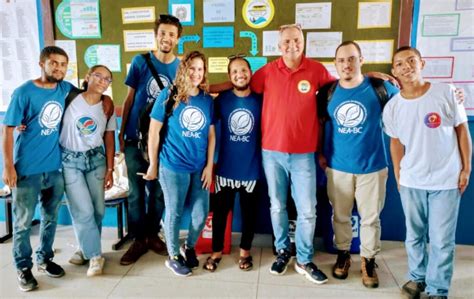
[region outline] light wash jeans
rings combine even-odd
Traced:
[[[124,150],[128,174],[129,185],[130,187],[128,199],[128,218],[129,232],[135,239],[143,241],[149,236],[156,236],[160,229],[160,224],[165,207],[164,203],[163,194],[158,180],[149,181],[145,181],[142,176],[135,174],[138,172],[147,173],[148,164],[143,158],[137,146],[137,142],[130,141],[126,141],[126,145]]]
[[[202,188],[202,184],[201,179],[202,171],[191,173],[185,173],[175,172],[161,165],[159,167],[159,180],[163,191],[166,209],[164,225],[165,225],[165,232],[167,248],[170,256],[175,256],[179,255],[179,235],[180,225],[186,199],[189,200],[191,211],[191,219],[188,231],[188,236],[186,242],[188,247],[193,248],[205,224],[209,208],[209,191]]]
[[[105,212],[104,191],[104,179],[106,171],[106,159],[103,147],[98,147],[85,152],[73,152],[62,148],[62,154],[63,172],[68,205],[72,220],[76,238],[85,258],[90,259],[94,257],[101,256],[102,252],[101,247],[101,234],[102,220]]]
[[[263,166],[267,181],[269,194],[271,205],[270,211],[273,230],[275,237],[275,247],[277,251],[283,249],[290,251],[290,241],[288,235],[288,215],[286,207],[288,185],[291,185],[291,193],[294,200],[297,212],[297,221],[295,239],[297,254],[297,261],[301,264],[312,262],[314,251],[313,244],[316,221],[316,174],[315,157],[314,153],[302,154],[291,154],[273,151],[263,150]]]
[[[52,259],[54,255],[52,248],[56,231],[58,210],[60,206],[64,191],[64,186],[63,177],[59,170],[51,172],[18,177],[17,187],[13,189],[13,252],[14,262],[17,269],[32,268],[32,249],[30,239],[31,224],[34,216],[36,206],[39,200],[41,213],[40,236],[40,243],[36,251],[36,260],[39,265]]]
[[[405,244],[408,257],[409,272],[408,276],[410,280],[418,282],[424,282],[428,285],[425,290],[428,295],[435,296],[447,296],[452,278],[455,246],[455,236],[460,200],[461,196],[458,189],[435,191],[415,189],[401,186],[400,191],[401,200],[405,216],[407,231]],[[428,255],[428,236],[430,245]]]

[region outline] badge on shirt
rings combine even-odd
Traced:
[[[424,121],[425,125],[430,128],[436,128],[440,126],[441,124],[441,117],[438,113],[434,112],[430,112],[425,116]]]
[[[305,80],[300,80],[298,84],[298,90],[302,93],[308,93],[310,90],[311,89],[311,85],[309,81]]]

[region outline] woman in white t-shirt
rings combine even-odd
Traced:
[[[108,118],[104,113],[102,103],[104,93],[112,81],[112,73],[106,66],[96,65],[90,69],[85,77],[83,87],[85,91],[81,93],[66,105],[60,138],[60,143],[62,150],[63,171],[67,201],[79,247],[69,262],[80,266],[90,260],[87,276],[101,275],[105,261],[102,256],[101,243],[101,225],[105,210],[104,195],[104,190],[110,188],[113,184],[114,132],[116,128],[116,120],[113,114]]]

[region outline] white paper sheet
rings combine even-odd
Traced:
[[[361,29],[366,28],[386,28],[391,26],[391,18],[392,2],[360,2],[358,9],[358,24],[357,28]]]
[[[342,41],[342,32],[307,32],[306,47],[306,57],[322,57],[333,58],[335,55],[335,51],[337,47]]]
[[[295,10],[295,22],[301,25],[303,29],[327,29],[331,28],[331,16],[332,2],[324,2],[322,3],[297,3]]]

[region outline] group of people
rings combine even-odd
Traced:
[[[298,24],[280,26],[279,47],[282,55],[252,74],[249,62],[241,54],[229,56],[228,73],[230,82],[209,86],[205,55],[195,50],[178,59],[173,52],[183,32],[178,18],[162,14],[155,22],[157,50],[134,57],[125,82],[128,89],[122,112],[122,123],[119,134],[120,150],[124,152],[129,175],[129,231],[135,239],[120,261],[122,265],[132,264],[150,249],[159,254],[168,256],[165,265],[177,276],[188,276],[200,265],[194,247],[205,222],[209,208],[209,188],[214,184],[216,195],[213,217],[212,253],[202,265],[204,270],[215,271],[222,257],[226,219],[238,192],[242,213],[242,234],[240,246],[239,269],[247,271],[253,268],[251,249],[254,235],[259,190],[265,175],[271,204],[270,211],[277,255],[270,268],[270,274],[284,275],[291,260],[288,215],[286,208],[289,188],[297,210],[295,271],[317,285],[326,283],[329,278],[313,263],[316,216],[316,158],[328,177],[328,194],[333,210],[334,243],[339,252],[331,274],[338,279],[348,278],[351,262],[351,213],[355,201],[361,217],[361,272],[363,285],[370,288],[378,287],[375,258],[381,249],[380,214],[384,204],[388,171],[383,142],[383,129],[391,137],[390,150],[405,215],[407,230],[406,245],[409,263],[409,280],[401,290],[412,299],[425,292],[432,298],[446,298],[453,273],[454,235],[460,198],[470,180],[472,148],[465,111],[452,85],[428,83],[420,76],[424,63],[420,53],[412,47],[401,47],[393,55],[392,72],[402,86],[401,90],[377,78],[383,74],[362,75],[363,56],[357,42],[343,42],[336,50],[334,63],[340,79],[336,80],[320,62],[304,57],[304,34]],[[30,291],[38,286],[31,272],[32,262],[29,237],[34,208],[39,197],[42,216],[39,248],[36,252],[38,270],[52,277],[64,276],[64,270],[52,261],[57,212],[65,188],[79,248],[69,262],[77,264],[89,263],[88,276],[101,274],[104,263],[100,245],[101,222],[104,212],[103,191],[112,185],[115,119],[112,100],[102,95],[112,80],[112,73],[104,66],[95,66],[86,74],[84,90],[71,100],[67,96],[72,87],[63,81],[68,61],[66,53],[58,47],[45,47],[40,56],[41,78],[29,81],[15,91],[4,121],[4,182],[12,187],[15,219],[13,252],[21,291]],[[153,103],[148,138],[148,162],[138,147],[140,135],[137,125],[145,107]],[[190,204],[191,218],[185,243],[181,245],[178,238],[185,202]],[[16,126],[23,126],[17,140],[13,159],[13,133]],[[164,212],[165,243],[158,235]],[[219,148],[217,162],[214,167],[216,142]],[[215,100],[208,92],[220,92]],[[221,133],[216,139],[216,125]],[[430,243],[428,256],[427,233]]]

